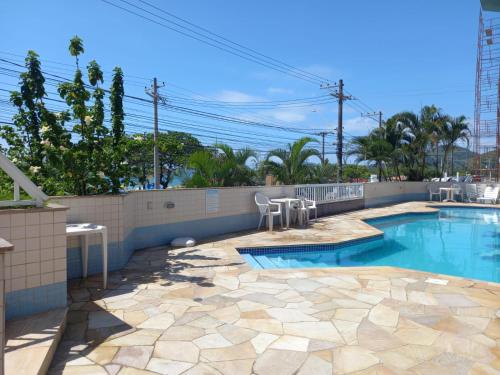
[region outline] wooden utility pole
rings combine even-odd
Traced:
[[[382,128],[383,120],[382,121],[383,113],[380,111],[376,112],[364,113],[361,113],[361,117],[368,117],[378,122],[379,128]]]
[[[329,84],[321,85],[320,88],[325,89],[337,89],[333,91],[330,91],[330,95],[336,98],[338,102],[338,116],[337,139],[337,162],[338,166],[337,171],[337,183],[341,182],[342,175],[343,169],[343,105],[344,101],[353,99],[351,95],[344,95],[344,84],[341,78],[338,83],[334,85]]]
[[[160,170],[159,159],[158,140],[159,136],[158,123],[158,102],[159,98],[163,103],[166,99],[159,95],[158,90],[160,87],[164,87],[164,83],[162,86],[158,86],[158,85],[156,76],[153,80],[153,84],[151,89],[146,88],[146,93],[153,98],[153,103],[154,121],[153,128],[153,148],[154,146],[153,155],[153,161],[154,183],[154,189],[161,189],[160,178]]]
[[[337,142],[337,157],[338,161],[337,180],[338,184],[341,181],[343,173],[343,100],[344,102],[343,88],[344,84],[341,78],[338,85],[338,96],[337,94],[338,102],[338,119]]]
[[[322,131],[318,133],[315,134],[322,137],[322,156],[321,158],[322,164],[325,164],[325,137],[329,134],[334,134],[334,132],[330,131]]]
[[[159,162],[158,139],[158,91],[157,78],[155,77],[153,81],[153,94],[154,116],[154,130],[153,134],[154,150],[154,189],[160,189],[160,179]]]

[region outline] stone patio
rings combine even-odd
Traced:
[[[159,374],[435,374],[500,374],[500,285],[389,267],[274,270],[252,270],[234,248],[240,247],[267,246],[295,243],[332,243],[378,235],[379,231],[360,219],[398,213],[433,211],[424,202],[413,202],[386,208],[364,210],[321,219],[309,229],[295,229],[270,233],[265,231],[222,237],[195,247],[173,250],[163,247],[136,252],[126,268],[109,276],[109,290],[102,291],[100,279],[95,277],[70,283],[71,302],[66,330],[52,363],[49,374],[105,374],[136,375]]]

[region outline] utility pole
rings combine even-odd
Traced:
[[[380,111],[376,112],[375,110],[375,112],[367,113],[361,113],[361,117],[368,117],[376,121],[378,121],[379,127],[380,128],[382,128],[383,120],[382,122],[383,113]]]
[[[153,136],[153,148],[154,146],[153,155],[154,184],[154,189],[160,189],[160,168],[159,161],[158,138],[158,100],[161,100],[164,104],[167,100],[158,93],[158,89],[165,86],[163,82],[161,86],[158,85],[156,76],[153,80],[153,84],[151,89],[145,88],[146,95],[147,94],[153,98],[154,123]]]
[[[325,137],[329,134],[334,134],[334,132],[330,131],[322,131],[318,133],[315,134],[322,137],[322,159],[321,157],[322,164],[325,164]]]
[[[321,89],[330,89],[330,95],[337,99],[338,103],[338,116],[337,139],[337,162],[338,166],[337,171],[337,183],[341,182],[341,180],[343,169],[343,105],[344,101],[353,99],[352,95],[344,95],[344,84],[341,78],[338,83],[333,85],[327,83],[320,86]]]

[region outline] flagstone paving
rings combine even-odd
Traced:
[[[108,374],[115,375],[190,374],[402,374],[500,374],[500,284],[495,284],[389,267],[341,268],[332,269],[252,270],[236,251],[236,247],[299,243],[336,242],[376,235],[380,232],[359,219],[398,213],[432,211],[425,203],[408,203],[386,208],[363,210],[322,219],[311,228],[274,232],[261,232],[222,237],[192,248],[179,249],[157,248],[136,252],[124,270],[110,274],[108,290],[100,290],[101,281],[95,277],[70,283],[71,302],[66,331],[52,363],[50,374]]]

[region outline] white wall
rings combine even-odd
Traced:
[[[0,237],[14,244],[14,250],[5,255],[5,289],[7,293],[24,289],[37,287],[59,282],[66,281],[66,236],[65,232],[66,216],[66,208],[34,208],[32,209],[16,209],[0,210]]]

